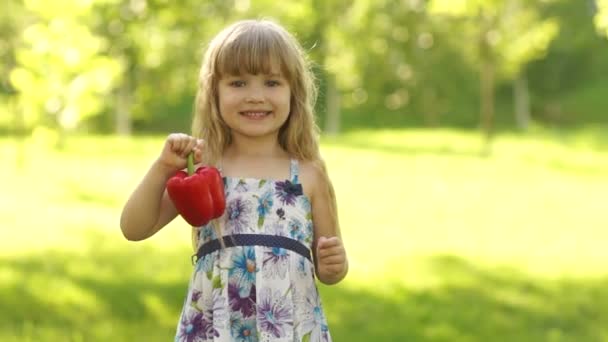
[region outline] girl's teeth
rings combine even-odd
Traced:
[[[266,115],[266,112],[244,112],[243,114],[247,116],[254,117],[260,117]]]

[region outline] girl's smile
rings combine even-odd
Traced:
[[[238,113],[250,119],[255,120],[259,120],[264,119],[264,118],[272,113],[272,111],[243,111]]]

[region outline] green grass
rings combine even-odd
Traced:
[[[491,157],[479,157],[479,139],[476,133],[447,130],[403,130],[399,131],[361,131],[323,140],[323,150],[338,196],[342,230],[351,265],[349,277],[338,286],[319,286],[335,341],[608,341],[608,252],[604,245],[607,240],[608,153],[603,136],[596,130],[560,133],[541,131],[530,134],[503,134],[497,137]],[[180,218],[146,242],[125,242],[117,225],[122,205],[161,147],[163,137],[74,137],[62,152],[52,150],[47,136],[39,136],[22,146],[27,158],[23,169],[15,169],[17,145],[10,139],[0,138],[2,192],[0,198],[0,341],[166,341],[172,338],[191,270],[189,229]]]

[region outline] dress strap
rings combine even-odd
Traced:
[[[290,178],[292,183],[294,184],[298,184],[299,182],[298,175],[299,177],[299,163],[297,159],[291,159],[290,164]]]

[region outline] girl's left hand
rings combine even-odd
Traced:
[[[347,266],[346,253],[342,242],[340,238],[335,236],[329,238],[323,237],[318,238],[316,250],[317,266],[318,267],[317,272],[320,280],[326,283],[334,283],[340,281],[345,275]]]

